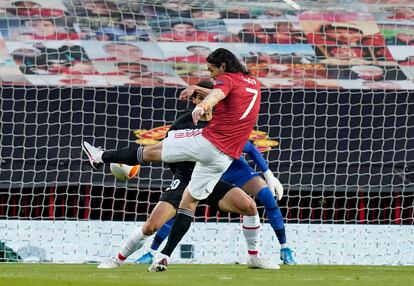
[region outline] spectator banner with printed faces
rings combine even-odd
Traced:
[[[44,0],[22,1],[0,0],[0,80],[5,85],[32,85],[119,86],[128,85],[161,87],[166,86],[181,87],[211,78],[206,66],[206,57],[217,48],[226,48],[233,52],[254,76],[258,77],[264,88],[361,89],[411,89],[414,71],[414,2],[407,0],[347,0],[329,1],[295,0],[297,6],[276,0],[263,1],[171,0],[119,1],[111,0]]]

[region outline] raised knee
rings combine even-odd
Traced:
[[[257,211],[257,207],[256,204],[253,199],[250,199],[248,203],[247,204],[246,209],[245,211],[247,215],[251,216],[256,215]]]
[[[157,144],[155,145],[148,145],[144,147],[143,152],[143,158],[145,162],[157,162],[161,160],[161,156],[162,146],[161,144]]]

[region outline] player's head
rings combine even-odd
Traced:
[[[193,104],[197,105],[199,103],[204,99],[206,95],[205,95],[201,93],[195,92],[191,95],[191,99],[193,103]],[[213,89],[213,84],[211,81],[203,80],[204,81],[199,81],[196,85],[201,87],[209,89]]]
[[[218,48],[209,55],[206,60],[207,62],[207,66],[212,78],[216,78],[219,75],[226,72],[231,73],[238,73],[249,74],[246,68],[242,65],[238,59],[233,53],[226,49],[222,48]]]
[[[195,92],[191,97],[192,103],[195,105],[197,105],[203,101],[206,96],[206,95],[201,93]],[[213,89],[213,84],[212,82],[207,80],[208,81],[202,80],[204,81],[199,81],[196,85],[201,87],[209,89]],[[200,120],[205,121],[210,121],[212,117],[212,112],[213,111],[209,110],[201,116]]]

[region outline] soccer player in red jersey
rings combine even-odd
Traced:
[[[202,115],[214,109],[214,117],[203,130],[180,130],[170,131],[167,138],[155,145],[140,147],[134,146],[124,149],[112,151],[104,151],[85,142],[82,146],[89,159],[91,166],[97,168],[103,163],[122,163],[130,165],[142,164],[146,162],[163,161],[168,163],[186,161],[192,161],[196,163],[190,182],[183,195],[166,247],[162,250],[160,255],[149,268],[150,271],[165,271],[167,267],[167,259],[191,225],[195,208],[200,200],[207,198],[220,178],[235,158],[239,158],[258,118],[261,97],[260,84],[255,78],[251,77],[246,69],[239,61],[235,55],[226,49],[219,48],[207,57],[207,66],[215,83],[212,91],[195,85],[190,86],[181,92],[180,99],[187,100],[195,91],[207,94],[206,98],[196,106],[192,113],[193,120],[196,125]]]

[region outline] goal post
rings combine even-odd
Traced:
[[[134,143],[153,144],[163,139],[170,124],[183,112],[192,108],[191,104],[177,100],[177,93],[187,86],[210,77],[204,60],[207,54],[219,47],[231,50],[261,83],[262,93],[260,115],[250,139],[263,153],[271,169],[285,187],[285,196],[279,203],[285,219],[288,243],[295,251],[300,264],[323,264],[412,265],[414,249],[414,113],[414,47],[414,19],[408,12],[414,10],[411,2],[403,0],[398,5],[383,1],[338,1],[324,5],[310,1],[293,1],[299,8],[286,1],[191,1],[184,0],[140,1],[117,0],[0,1],[0,79],[1,83],[0,116],[0,239],[26,261],[70,263],[102,260],[115,254],[123,238],[145,221],[173,176],[167,167],[160,163],[142,166],[138,177],[125,182],[114,179],[108,166],[98,171],[91,170],[80,147],[83,140],[108,149],[122,148]],[[213,213],[206,205],[197,209],[194,225],[172,257],[179,263],[224,263],[245,262],[245,243],[241,235],[240,215]],[[261,205],[257,202],[262,223],[261,248],[274,262],[278,260],[279,246]],[[193,252],[188,256],[182,253],[189,249]]]

